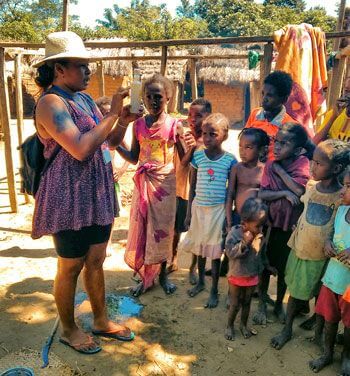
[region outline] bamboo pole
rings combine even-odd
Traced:
[[[0,47],[0,101],[2,125],[4,130],[5,152],[6,169],[10,204],[12,212],[18,212],[17,193],[16,195],[15,177],[12,154],[11,136],[10,127],[10,110],[7,78],[5,74],[5,49]]]
[[[186,39],[165,40],[145,41],[121,42],[108,42],[104,41],[86,42],[84,46],[92,48],[117,48],[140,47],[142,48],[151,47],[193,45],[232,44],[268,43],[273,43],[273,36],[254,36],[252,37],[240,37],[208,38]],[[0,42],[0,47],[11,48],[43,48],[45,47],[44,43],[34,43],[12,42]],[[333,39],[346,37],[350,37],[350,31],[343,31],[339,32],[325,33],[326,39]]]
[[[62,31],[68,31],[69,27],[69,0],[63,0],[63,8],[62,25]]]
[[[161,66],[160,71],[161,75],[166,76],[167,66],[167,58],[168,60],[167,51],[167,46],[162,46],[161,51]]]
[[[198,98],[197,79],[196,64],[196,60],[194,59],[190,59],[190,73],[191,85],[192,97],[192,101],[193,101]]]
[[[22,69],[21,65],[22,59],[22,54],[17,54],[15,58],[15,78],[16,82],[15,86],[16,100],[16,111],[17,125],[18,145],[21,145],[23,142],[23,103],[22,82],[22,78],[21,73]],[[22,155],[23,154],[19,153],[19,158],[20,168],[24,167],[23,166],[23,162]],[[26,204],[30,202],[28,194],[24,193],[25,202]]]
[[[97,73],[99,89],[99,96],[101,97],[105,95],[105,81],[104,76],[103,61],[100,61],[97,66]]]

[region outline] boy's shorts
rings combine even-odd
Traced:
[[[184,223],[186,218],[187,212],[188,202],[189,201],[177,196],[176,199],[176,207],[175,228],[175,232],[178,233],[186,232],[187,230],[185,227]]]
[[[64,230],[52,235],[56,251],[59,256],[63,258],[77,258],[84,257],[88,252],[91,245],[104,243],[109,241],[112,228],[112,224],[103,226],[95,225],[84,227],[77,231],[71,230]]]
[[[315,312],[320,315],[324,317],[325,321],[332,323],[337,323],[342,321],[345,327],[350,328],[350,303],[344,300],[341,295],[335,293],[324,285],[322,285],[319,296],[316,303]]]

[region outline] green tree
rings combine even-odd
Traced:
[[[288,7],[297,11],[299,11],[301,12],[305,10],[306,6],[306,4],[304,0],[264,0],[263,4],[264,6],[268,5],[272,5],[280,7]]]
[[[167,9],[166,4],[162,4],[159,6],[150,5],[150,1],[131,0],[130,7],[113,9],[105,9],[104,15],[105,19],[97,21],[100,25],[115,32],[114,36],[123,37],[132,40],[147,40],[162,39],[185,38],[191,38],[207,35],[206,21],[202,20],[198,20],[191,18],[179,17],[181,18],[173,18]]]
[[[179,18],[194,18],[195,14],[194,8],[191,4],[189,0],[181,0],[181,6],[178,6],[176,9],[176,13]]]
[[[17,40],[37,42],[42,41],[47,33],[61,29],[63,6],[63,2],[60,0],[38,0],[34,1],[24,0],[0,0],[0,39],[7,40]],[[70,0],[71,3],[76,3],[78,0]],[[71,19],[73,22],[76,17],[72,17]]]

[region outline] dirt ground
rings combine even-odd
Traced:
[[[193,299],[187,296],[189,255],[179,254],[179,271],[170,276],[179,288],[173,296],[166,296],[158,285],[139,299],[145,308],[139,318],[130,319],[127,323],[136,333],[136,338],[131,344],[102,339],[103,352],[92,356],[81,355],[63,346],[55,339],[50,354],[50,367],[41,371],[40,351],[55,321],[56,313],[52,290],[57,260],[51,239],[47,237],[33,241],[30,236],[33,204],[25,205],[23,196],[19,195],[20,206],[17,214],[10,213],[2,143],[0,143],[0,292],[0,373],[11,366],[22,365],[32,367],[37,375],[130,375],[134,376],[155,375],[203,376],[216,375],[312,375],[306,363],[319,354],[319,350],[305,338],[311,334],[297,327],[303,318],[296,319],[294,339],[279,352],[269,346],[270,337],[283,327],[275,321],[270,311],[271,322],[265,327],[256,327],[258,335],[245,341],[238,332],[235,342],[225,340],[223,336],[227,314],[225,306],[226,279],[220,278],[220,302],[218,308],[211,310],[203,308],[208,295],[210,280],[206,281],[208,289]],[[107,291],[126,294],[134,283],[131,278],[132,274],[123,261],[123,253],[128,231],[128,206],[123,215],[115,221],[112,238],[112,256],[105,261],[106,285]],[[128,201],[132,187],[132,173],[130,169],[123,177],[121,183],[124,201]],[[320,373],[325,376],[335,375],[340,367],[340,354],[337,348],[335,363]],[[237,131],[231,131],[228,147],[235,150]],[[257,303],[254,299],[251,312],[256,311]],[[270,293],[273,298],[275,290],[273,282]],[[79,281],[78,291],[83,289]]]

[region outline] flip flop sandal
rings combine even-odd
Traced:
[[[103,331],[93,330],[92,333],[97,336],[100,336],[108,338],[116,339],[122,341],[130,341],[134,340],[135,336],[134,332],[130,331],[130,335],[128,336],[119,335],[118,333],[124,332],[122,331],[124,330],[113,331],[115,330],[107,331]]]
[[[96,345],[96,347],[91,349],[86,349],[80,348],[78,347],[85,345],[83,344],[72,345],[67,341],[61,338],[59,338],[59,342],[67,346],[80,353],[90,355],[95,354],[101,351],[102,349],[100,346]]]

